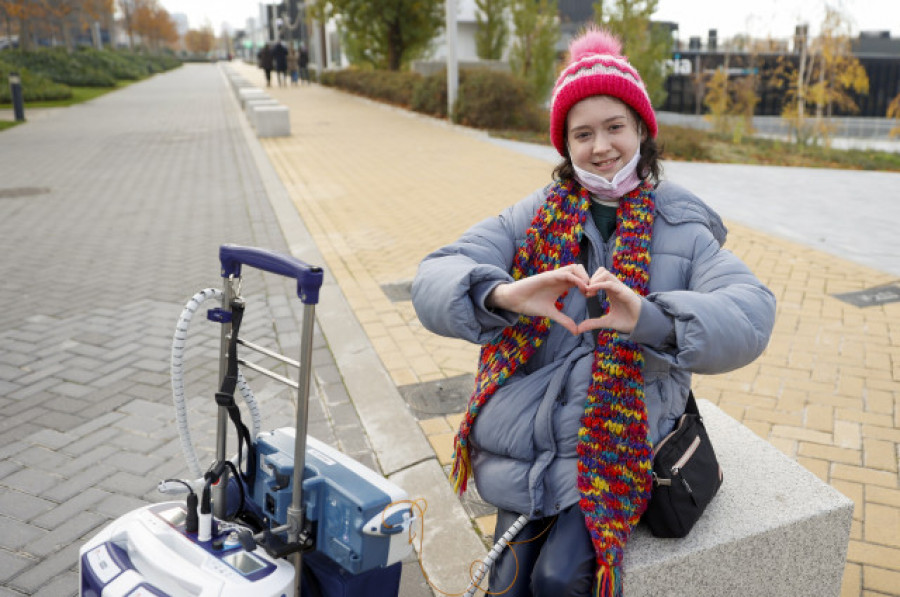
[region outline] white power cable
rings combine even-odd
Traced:
[[[209,288],[196,293],[187,303],[177,323],[173,340],[171,359],[171,378],[176,416],[176,423],[185,460],[192,475],[199,478],[203,476],[205,469],[201,467],[192,441],[188,421],[186,404],[184,394],[184,368],[183,364],[187,334],[190,323],[195,313],[204,302],[214,299],[221,302],[223,294],[221,290]],[[257,403],[240,370],[238,374],[237,386],[246,404],[251,417],[252,437],[256,438],[260,431],[261,419]]]
[[[479,588],[479,584],[491,568],[499,556],[509,543],[522,529],[527,523],[529,519],[526,515],[521,515],[509,528],[497,542],[480,564],[463,597],[473,597]]]

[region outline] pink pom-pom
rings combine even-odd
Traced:
[[[583,34],[572,40],[569,47],[570,61],[575,62],[586,56],[598,54],[607,55],[620,56],[622,47],[620,41],[614,36],[608,32],[599,28],[591,27],[584,32]]]

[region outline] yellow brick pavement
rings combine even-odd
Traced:
[[[496,214],[504,207],[547,182],[550,168],[545,162],[492,145],[476,133],[318,86],[270,88],[271,95],[291,108],[292,137],[266,140],[262,143],[332,272],[397,386],[472,373],[478,349],[460,341],[436,337],[421,327],[409,302],[390,302],[380,286],[412,280],[418,262],[428,251],[450,241],[478,219]],[[895,281],[892,276],[729,221],[729,245],[769,286],[778,298],[778,317],[770,345],[760,360],[738,371],[718,376],[696,376],[695,392],[714,403],[853,500],[856,504],[842,596],[900,595],[900,478],[897,473],[900,435],[900,303],[860,309],[829,296]],[[439,457],[445,459],[458,416],[421,422]],[[238,70],[257,85],[264,83],[254,67],[240,66]],[[477,520],[484,531],[490,533],[491,521]]]

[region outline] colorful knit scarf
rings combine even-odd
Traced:
[[[598,572],[593,595],[601,597],[619,597],[622,593],[621,566],[625,543],[644,510],[650,495],[652,454],[649,443],[642,374],[643,354],[637,345],[621,338],[616,330],[599,330],[592,369],[592,378],[579,431],[577,484],[581,496],[580,503],[597,556]],[[539,209],[516,254],[511,273],[514,279],[520,279],[570,264],[579,262],[580,244],[591,199],[588,192],[575,183],[555,183],[543,207]],[[507,379],[530,358],[546,338],[551,321],[547,318],[521,316],[515,325],[506,328],[498,338],[482,347],[474,392],[456,438],[452,480],[457,491],[464,493],[471,470],[468,439],[476,417],[486,402]],[[645,182],[619,200],[612,272],[639,295],[646,296],[649,284],[650,243],[654,208],[654,194],[651,186]],[[561,308],[564,295],[557,300],[557,307]],[[605,299],[602,304],[604,313],[609,307]]]

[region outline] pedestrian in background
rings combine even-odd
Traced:
[[[279,86],[285,86],[287,79],[288,50],[280,39],[275,45],[272,51],[278,83]]]
[[[307,50],[305,44],[301,42],[298,53],[298,58],[299,74],[300,78],[303,83],[311,84],[308,67],[309,61],[309,55]]]
[[[271,74],[273,69],[274,61],[270,44],[266,43],[260,50],[257,55],[259,67],[264,70],[267,87],[271,87]]]
[[[287,61],[290,75],[291,86],[297,86],[299,78],[298,53],[292,46],[289,50]]]
[[[481,497],[498,508],[495,541],[523,514],[530,520],[490,570],[489,591],[509,597],[577,597],[622,595],[622,553],[646,506],[652,486],[652,447],[670,432],[685,410],[693,373],[716,374],[742,367],[757,358],[766,347],[774,322],[775,298],[739,258],[722,247],[727,231],[718,215],[690,191],[660,178],[657,120],[640,75],[622,54],[620,41],[605,31],[590,29],[572,41],[568,64],[556,82],[551,98],[550,137],[562,158],[549,185],[467,231],[458,240],[428,255],[420,264],[411,292],[418,319],[432,332],[482,344],[474,391],[455,441],[453,480],[458,491],[464,492],[471,473]]]

